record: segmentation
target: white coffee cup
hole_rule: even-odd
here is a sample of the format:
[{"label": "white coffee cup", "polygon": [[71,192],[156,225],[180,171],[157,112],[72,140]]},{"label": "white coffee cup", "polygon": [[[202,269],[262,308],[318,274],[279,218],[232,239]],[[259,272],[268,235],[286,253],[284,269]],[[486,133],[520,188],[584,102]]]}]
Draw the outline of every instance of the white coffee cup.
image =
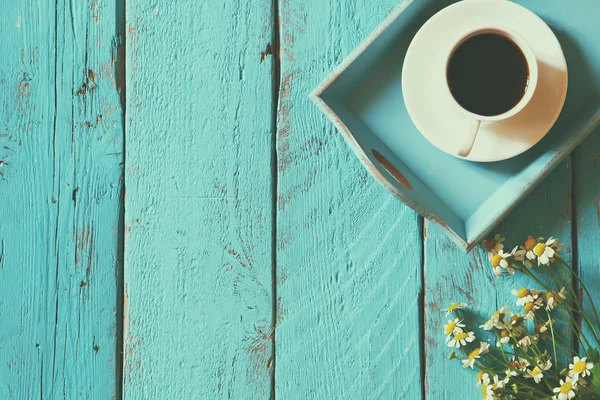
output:
[{"label": "white coffee cup", "polygon": [[480,126],[482,122],[491,122],[505,120],[515,115],[523,109],[532,98],[536,88],[538,79],[538,65],[535,55],[527,42],[519,35],[515,32],[507,28],[501,27],[486,27],[473,30],[466,33],[458,40],[446,57],[446,71],[449,63],[456,49],[467,40],[480,34],[491,33],[506,37],[519,47],[524,56],[527,63],[529,73],[527,85],[523,95],[519,102],[509,110],[497,115],[487,116],[477,114],[467,110],[459,104],[452,94],[448,83],[448,79],[445,79],[448,98],[456,112],[464,116],[465,124],[465,133],[459,138],[457,138],[458,144],[456,154],[462,157],[466,157],[470,154],[479,131]]}]

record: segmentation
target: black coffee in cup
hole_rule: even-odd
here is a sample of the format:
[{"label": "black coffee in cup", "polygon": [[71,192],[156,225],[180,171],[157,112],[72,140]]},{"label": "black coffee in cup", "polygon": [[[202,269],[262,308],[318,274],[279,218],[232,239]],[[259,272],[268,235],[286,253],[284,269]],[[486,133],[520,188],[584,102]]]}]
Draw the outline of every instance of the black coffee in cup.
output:
[{"label": "black coffee in cup", "polygon": [[517,44],[510,39],[500,34],[494,33],[481,33],[468,38],[457,46],[450,58],[447,69],[447,80],[452,95],[459,105],[468,111],[483,116],[493,116],[502,114],[510,110],[518,104],[526,92],[529,80],[529,67],[525,56]]}]

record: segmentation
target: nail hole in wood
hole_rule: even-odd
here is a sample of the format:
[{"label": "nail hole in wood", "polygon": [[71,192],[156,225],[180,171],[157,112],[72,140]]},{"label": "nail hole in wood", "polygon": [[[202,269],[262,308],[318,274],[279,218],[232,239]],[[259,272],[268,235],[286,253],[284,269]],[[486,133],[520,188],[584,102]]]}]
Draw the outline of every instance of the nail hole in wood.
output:
[{"label": "nail hole in wood", "polygon": [[402,175],[398,169],[391,164],[382,154],[373,149],[372,153],[378,162],[384,167],[386,171],[396,179],[401,185],[410,190],[414,189],[407,179]]}]

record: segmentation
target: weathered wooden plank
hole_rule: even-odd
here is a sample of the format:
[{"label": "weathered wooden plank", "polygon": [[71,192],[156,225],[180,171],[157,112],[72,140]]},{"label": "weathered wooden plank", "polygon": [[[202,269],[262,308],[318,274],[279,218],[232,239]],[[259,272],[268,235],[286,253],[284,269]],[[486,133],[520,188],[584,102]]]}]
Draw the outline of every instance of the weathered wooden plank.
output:
[{"label": "weathered wooden plank", "polygon": [[[574,208],[576,219],[576,249],[575,256],[577,272],[584,282],[592,297],[596,300],[600,298],[600,249],[598,245],[600,238],[600,137],[597,130],[590,135],[575,151],[573,156],[574,180]],[[584,301],[584,308],[590,316],[594,315],[593,310],[583,292],[581,294]],[[590,333],[589,329],[583,324],[584,332]],[[596,303],[596,309],[600,309],[600,304]]]},{"label": "weathered wooden plank", "polygon": [[269,398],[272,379],[272,212],[273,194],[272,165],[273,142],[272,117],[272,58],[268,50],[272,35],[271,0],[209,2],[153,0],[127,1],[127,89],[126,248],[124,398],[129,399],[252,399]]},{"label": "weathered wooden plank", "polygon": [[[426,339],[425,337],[426,399],[480,398],[480,389],[475,386],[477,369],[465,371],[459,362],[447,360],[450,350],[444,342],[443,326],[448,320],[443,309],[453,302],[466,302],[478,317],[476,322],[483,323],[496,310],[508,303],[513,312],[520,311],[515,304],[516,299],[511,293],[511,289],[524,287],[540,289],[533,281],[519,274],[513,277],[494,277],[485,250],[478,248],[467,256],[459,250],[440,231],[429,224],[428,235],[425,240],[425,282],[426,286],[425,305]],[[566,259],[570,261],[571,243],[571,175],[570,156],[522,202],[499,227],[498,231],[507,237],[507,245],[515,245],[526,239],[528,235],[536,236],[557,237],[568,246],[562,251]],[[481,331],[475,326],[469,326],[470,330]]]},{"label": "weathered wooden plank", "polygon": [[379,2],[339,0],[284,0],[280,5],[282,79],[278,116],[277,154],[278,158],[277,256],[276,397],[283,399],[312,399],[421,398],[420,331],[421,246],[419,217],[384,190],[371,178],[343,141],[342,137],[306,96],[331,69],[341,61],[387,14],[398,2],[393,0]]},{"label": "weathered wooden plank", "polygon": [[119,367],[117,316],[120,265],[119,226],[122,193],[123,127],[118,82],[118,50],[122,11],[114,1],[99,0],[80,2],[45,0],[34,2],[17,0],[1,6],[0,23],[2,62],[0,66],[0,121],[0,316],[0,399],[59,398],[105,399],[118,396]]}]

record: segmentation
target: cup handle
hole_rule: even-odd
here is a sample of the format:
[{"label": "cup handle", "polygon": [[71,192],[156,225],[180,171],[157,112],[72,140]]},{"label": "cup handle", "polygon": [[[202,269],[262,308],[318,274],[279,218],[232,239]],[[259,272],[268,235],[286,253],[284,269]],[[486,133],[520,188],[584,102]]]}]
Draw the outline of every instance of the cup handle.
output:
[{"label": "cup handle", "polygon": [[459,147],[458,155],[462,157],[466,157],[470,154],[478,133],[480,127],[481,121],[477,120],[471,120],[471,121],[467,129],[468,129],[463,142],[460,148]]}]

